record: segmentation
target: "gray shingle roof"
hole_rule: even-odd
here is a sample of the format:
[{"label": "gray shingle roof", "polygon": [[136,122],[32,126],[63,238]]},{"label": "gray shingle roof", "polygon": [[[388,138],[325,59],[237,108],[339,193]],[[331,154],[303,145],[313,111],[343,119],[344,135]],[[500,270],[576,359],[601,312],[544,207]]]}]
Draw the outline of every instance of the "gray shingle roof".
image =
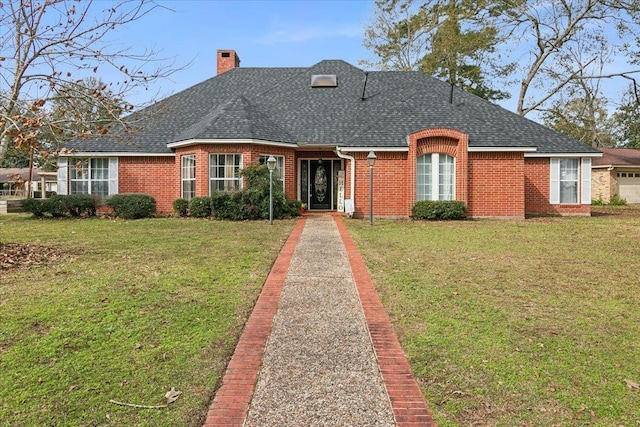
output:
[{"label": "gray shingle roof", "polygon": [[[596,150],[496,105],[455,88],[450,103],[450,85],[420,72],[366,72],[341,60],[326,60],[308,68],[236,68],[184,90],[130,116],[130,120],[142,129],[127,136],[75,141],[68,144],[68,148],[85,152],[121,152],[172,153],[167,144],[181,141],[214,139],[219,140],[252,139],[297,144],[339,145],[345,147],[406,147],[407,135],[421,129],[437,127],[453,128],[468,134],[470,147],[537,147],[538,153],[592,153]],[[338,83],[336,88],[311,88],[311,77],[315,74],[336,74]]]}]

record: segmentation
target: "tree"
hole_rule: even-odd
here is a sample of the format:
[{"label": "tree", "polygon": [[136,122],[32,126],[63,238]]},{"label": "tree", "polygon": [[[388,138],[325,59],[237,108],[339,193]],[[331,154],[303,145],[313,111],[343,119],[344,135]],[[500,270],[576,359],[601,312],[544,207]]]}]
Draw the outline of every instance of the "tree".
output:
[{"label": "tree", "polygon": [[617,131],[620,146],[627,148],[633,148],[640,149],[640,102],[636,85],[634,83],[629,88],[623,99],[623,103],[613,115]]},{"label": "tree", "polygon": [[486,57],[494,53],[494,47],[498,42],[498,30],[489,23],[488,16],[499,12],[501,6],[499,2],[463,0],[434,0],[419,4],[414,0],[377,0],[374,22],[365,30],[364,45],[379,59],[374,62],[363,61],[363,64],[383,69],[404,70],[419,70],[439,78],[451,84],[489,100],[498,100],[508,97],[508,93],[492,88],[487,81],[487,74],[501,72],[503,68],[493,67],[494,61],[485,61]]},{"label": "tree", "polygon": [[564,1],[530,0],[508,9],[498,19],[504,23],[498,25],[508,31],[508,39],[512,41],[512,52],[527,52],[514,59],[520,64],[516,71],[520,84],[516,112],[523,116],[533,111],[543,109],[545,105],[561,94],[562,90],[575,81],[629,76],[640,71],[630,67],[622,71],[611,72],[602,67],[602,60],[626,54],[632,56],[638,54],[630,50],[630,40],[638,30],[636,23],[637,1],[613,0],[588,0]]},{"label": "tree", "polygon": [[555,102],[552,108],[545,111],[542,116],[544,124],[548,127],[595,148],[600,147],[611,147],[616,145],[616,141],[615,137],[612,133],[612,121],[608,114],[607,110],[599,98],[594,98],[587,93],[583,98],[579,97],[573,98],[567,101],[560,99]]},{"label": "tree", "polygon": [[157,79],[165,77],[176,71],[162,61],[153,50],[135,51],[131,48],[121,48],[111,37],[115,30],[145,17],[160,6],[148,0],[125,0],[108,2],[95,2],[91,0],[9,0],[0,3],[0,162],[4,158],[10,146],[37,148],[43,139],[81,137],[93,134],[110,132],[111,128],[97,123],[85,115],[78,116],[65,109],[63,99],[70,99],[83,91],[83,79],[107,68],[115,70],[121,78],[117,81],[91,88],[90,96],[84,96],[81,101],[101,112],[101,122],[120,123],[125,130],[130,127],[122,118],[122,111],[132,110],[134,106],[125,104],[117,108],[109,102],[113,99],[124,100],[126,94]]}]

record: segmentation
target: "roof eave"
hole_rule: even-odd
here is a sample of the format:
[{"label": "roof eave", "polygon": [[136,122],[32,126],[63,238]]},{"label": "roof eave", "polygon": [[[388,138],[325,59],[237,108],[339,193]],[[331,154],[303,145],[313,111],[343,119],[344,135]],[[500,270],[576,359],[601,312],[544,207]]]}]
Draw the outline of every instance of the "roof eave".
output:
[{"label": "roof eave", "polygon": [[266,145],[284,147],[296,147],[295,143],[280,142],[257,139],[188,139],[190,140],[178,141],[167,144],[168,149],[172,149],[197,145],[229,144],[249,144]]},{"label": "roof eave", "polygon": [[579,153],[573,152],[550,153],[540,152],[541,153],[537,152],[533,153],[525,153],[524,158],[566,158],[585,157],[589,157],[593,158],[602,156],[602,153],[588,152]]}]

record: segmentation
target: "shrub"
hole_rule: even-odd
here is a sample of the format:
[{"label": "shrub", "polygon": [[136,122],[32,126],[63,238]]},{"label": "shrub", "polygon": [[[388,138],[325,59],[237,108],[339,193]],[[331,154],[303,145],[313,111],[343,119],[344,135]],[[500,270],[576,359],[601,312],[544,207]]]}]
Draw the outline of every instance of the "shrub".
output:
[{"label": "shrub", "polygon": [[35,217],[42,218],[45,214],[46,206],[45,204],[46,200],[30,198],[28,199],[24,199],[21,204],[24,211],[32,213]]},{"label": "shrub", "polygon": [[117,216],[126,219],[136,219],[150,217],[156,212],[156,201],[152,196],[145,194],[137,194],[131,193],[129,194],[117,194],[110,197],[106,200],[106,204],[113,209]]},{"label": "shrub", "polygon": [[97,207],[97,202],[95,198],[89,195],[77,194],[72,195],[54,195],[48,199],[25,199],[22,204],[24,210],[31,213],[37,217],[53,217],[55,218],[69,216],[73,217],[90,216],[95,216]]},{"label": "shrub", "polygon": [[189,210],[192,217],[201,218],[210,217],[212,213],[211,210],[211,198],[206,196],[202,197],[196,197],[191,199],[189,203]]},{"label": "shrub", "polygon": [[627,203],[626,199],[619,196],[620,195],[615,194],[610,198],[609,205],[614,206],[622,206],[627,204]]},{"label": "shrub", "polygon": [[596,199],[592,199],[591,204],[594,206],[603,206],[606,204],[602,197],[600,197]]},{"label": "shrub", "polygon": [[287,200],[286,204],[287,208],[287,215],[292,216],[300,216],[300,214],[302,207],[303,203],[301,201],[297,200]]},{"label": "shrub", "polygon": [[414,219],[443,220],[454,220],[466,218],[467,214],[465,203],[461,201],[425,201],[417,201],[412,208],[412,215]]},{"label": "shrub", "polygon": [[188,214],[189,205],[189,201],[183,198],[179,198],[174,201],[172,205],[173,205],[174,212],[179,216],[182,217],[186,217]]},{"label": "shrub", "polygon": [[96,198],[90,195],[84,194],[76,194],[64,196],[64,205],[68,214],[69,214],[73,217],[90,216],[95,216],[98,202]]}]

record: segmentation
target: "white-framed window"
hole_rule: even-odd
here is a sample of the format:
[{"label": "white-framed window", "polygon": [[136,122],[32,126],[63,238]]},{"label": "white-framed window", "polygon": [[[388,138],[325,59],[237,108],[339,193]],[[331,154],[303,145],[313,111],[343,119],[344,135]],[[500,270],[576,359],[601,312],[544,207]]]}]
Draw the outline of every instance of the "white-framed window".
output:
[{"label": "white-framed window", "polygon": [[242,158],[241,154],[210,154],[209,170],[210,186],[210,193],[217,192],[226,192],[239,191],[242,187],[242,181],[240,173],[242,162]]},{"label": "white-framed window", "polygon": [[191,200],[195,196],[196,172],[196,158],[195,154],[191,154],[187,155],[183,155],[181,158],[181,197],[187,200]]},{"label": "white-framed window", "polygon": [[[276,167],[274,171],[274,180],[280,180],[284,189],[285,173],[284,163],[285,157],[280,155],[273,155],[276,160]],[[271,155],[267,154],[261,154],[259,157],[259,165],[266,165],[268,159]]]},{"label": "white-framed window", "polygon": [[68,163],[70,180],[70,194],[88,194],[103,198],[109,196],[110,158],[71,158]]},{"label": "white-framed window", "polygon": [[591,158],[550,158],[550,204],[591,204]]},{"label": "white-framed window", "polygon": [[417,200],[455,200],[455,160],[452,156],[442,153],[428,153],[417,157]]}]

